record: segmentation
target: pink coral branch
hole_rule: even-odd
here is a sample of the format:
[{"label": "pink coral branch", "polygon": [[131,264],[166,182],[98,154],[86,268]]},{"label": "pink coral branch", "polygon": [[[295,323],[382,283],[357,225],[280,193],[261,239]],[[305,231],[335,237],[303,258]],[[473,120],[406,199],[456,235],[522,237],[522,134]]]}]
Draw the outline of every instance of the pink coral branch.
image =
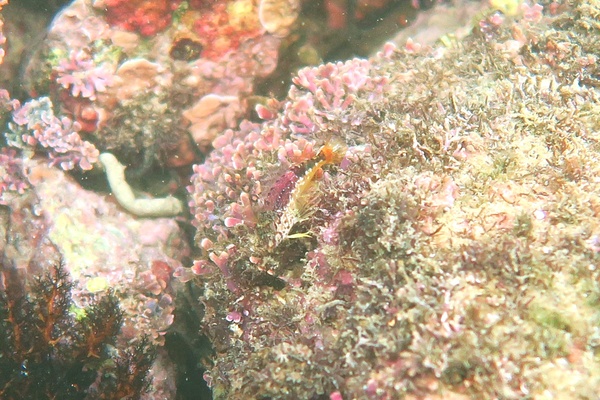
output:
[{"label": "pink coral branch", "polygon": [[12,114],[13,122],[8,124],[11,132],[7,133],[9,144],[19,147],[40,147],[48,150],[52,165],[60,165],[62,169],[67,170],[73,169],[77,165],[84,170],[92,169],[92,164],[98,160],[99,152],[93,144],[82,140],[78,133],[80,125],[66,117],[59,118],[54,115],[52,104],[49,99],[44,97],[36,100],[31,100],[15,109]]},{"label": "pink coral branch", "polygon": [[72,96],[88,98],[95,101],[96,93],[105,91],[113,82],[114,71],[105,63],[97,65],[86,52],[80,50],[71,52],[69,59],[61,60],[58,66],[54,69],[58,76],[56,82],[66,89],[70,90]]},{"label": "pink coral branch", "polygon": [[[328,121],[338,120],[347,121],[349,117],[351,105],[355,103],[356,95],[360,93],[369,93],[370,100],[376,100],[382,97],[384,86],[388,80],[382,77],[372,78],[370,63],[366,60],[354,59],[346,62],[331,63],[316,67],[305,68],[299,71],[298,76],[293,79],[294,85],[288,95],[289,99],[284,106],[284,114],[283,123],[288,126],[292,133],[305,134],[312,134],[327,128]],[[355,111],[353,116],[357,116]]]}]

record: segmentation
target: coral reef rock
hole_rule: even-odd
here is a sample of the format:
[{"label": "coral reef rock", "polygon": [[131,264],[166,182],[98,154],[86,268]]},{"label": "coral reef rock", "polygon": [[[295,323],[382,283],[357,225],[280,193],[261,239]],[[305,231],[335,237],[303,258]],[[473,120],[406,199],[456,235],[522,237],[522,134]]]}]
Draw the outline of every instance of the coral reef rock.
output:
[{"label": "coral reef rock", "polygon": [[201,254],[190,270],[177,272],[183,280],[192,280],[202,289],[203,327],[215,347],[215,359],[205,377],[217,399],[277,398],[338,399],[597,398],[600,386],[600,269],[600,182],[599,9],[598,1],[541,4],[519,3],[504,14],[492,9],[479,15],[470,34],[458,41],[447,36],[430,47],[410,41],[397,50],[390,43],[373,59],[329,64],[299,71],[287,99],[256,107],[265,123],[246,123],[217,137],[205,163],[196,167],[190,193]]}]

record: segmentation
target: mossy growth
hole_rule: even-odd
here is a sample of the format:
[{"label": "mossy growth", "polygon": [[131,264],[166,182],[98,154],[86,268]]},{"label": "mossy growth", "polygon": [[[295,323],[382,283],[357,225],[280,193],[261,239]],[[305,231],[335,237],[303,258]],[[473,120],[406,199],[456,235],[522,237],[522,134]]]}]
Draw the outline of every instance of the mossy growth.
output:
[{"label": "mossy growth", "polygon": [[[372,73],[389,78],[385,100],[357,99],[357,125],[331,120],[326,133],[336,132],[353,148],[366,149],[342,167],[326,171],[313,205],[319,212],[306,221],[313,235],[312,245],[293,253],[292,264],[304,263],[304,273],[291,275],[284,269],[274,269],[287,286],[277,291],[240,284],[239,293],[228,294],[227,279],[204,280],[205,327],[222,346],[208,375],[223,398],[326,398],[337,391],[344,398],[543,398],[550,392],[557,398],[594,398],[600,386],[598,264],[600,249],[600,181],[598,98],[595,64],[585,64],[599,56],[594,37],[600,35],[598,4],[588,0],[562,3],[553,15],[545,14],[538,23],[519,16],[491,27],[488,15],[459,46],[417,51],[396,51],[392,56],[371,58]],[[227,237],[240,260],[262,242],[253,231]],[[232,310],[241,315],[239,322],[225,320]],[[295,371],[303,371],[303,379],[298,380]],[[246,261],[244,268],[258,268]]]}]

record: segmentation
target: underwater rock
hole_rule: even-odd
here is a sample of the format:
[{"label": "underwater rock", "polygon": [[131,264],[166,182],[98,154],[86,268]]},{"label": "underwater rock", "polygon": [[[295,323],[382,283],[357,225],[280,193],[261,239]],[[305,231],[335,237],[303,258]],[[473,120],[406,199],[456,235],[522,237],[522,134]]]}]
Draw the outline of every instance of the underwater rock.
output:
[{"label": "underwater rock", "polygon": [[[13,182],[23,182],[18,185],[7,186],[1,193],[3,235],[0,246],[5,259],[26,277],[43,273],[62,260],[65,271],[73,281],[72,300],[79,307],[84,307],[92,294],[107,293],[110,289],[115,293],[123,312],[123,326],[118,337],[118,343],[134,343],[149,334],[151,342],[161,346],[164,341],[164,334],[173,321],[175,284],[171,277],[172,271],[181,267],[181,260],[190,253],[183,235],[175,221],[168,219],[135,219],[104,196],[83,189],[60,169],[47,166],[42,160],[19,158],[20,164],[14,161],[9,172],[14,176]],[[173,379],[173,365],[160,346],[157,359],[151,370],[152,390],[145,398],[174,398],[176,389]],[[3,154],[8,158],[12,154]]]},{"label": "underwater rock", "polygon": [[[246,122],[216,138],[205,163],[194,166],[190,203],[197,229],[196,243],[202,251],[191,269],[177,274],[201,287],[200,308],[204,314],[203,329],[215,348],[214,362],[205,376],[216,399],[274,398],[472,398],[573,397],[595,398],[600,382],[598,354],[600,278],[597,266],[600,247],[599,183],[600,113],[598,90],[598,4],[593,1],[576,1],[545,7],[522,3],[513,14],[500,17],[494,8],[482,13],[463,40],[444,40],[428,46],[410,42],[396,50],[391,43],[369,61],[355,60],[300,70],[286,99],[256,108],[267,120],[261,124]],[[341,162],[332,162],[332,152],[344,151]],[[348,150],[333,145],[341,140]]]}]

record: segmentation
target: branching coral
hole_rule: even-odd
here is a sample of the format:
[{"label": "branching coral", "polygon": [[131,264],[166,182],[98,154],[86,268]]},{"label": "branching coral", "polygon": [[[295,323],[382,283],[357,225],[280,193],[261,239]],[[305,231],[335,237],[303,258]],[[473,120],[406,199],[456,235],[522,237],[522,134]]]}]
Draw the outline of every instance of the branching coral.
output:
[{"label": "branching coral", "polygon": [[293,80],[293,85],[288,95],[290,100],[285,104],[284,118],[283,123],[291,128],[292,133],[313,134],[327,130],[327,124],[331,121],[339,121],[357,126],[364,117],[358,110],[350,107],[355,101],[357,96],[364,95],[370,101],[376,101],[381,99],[387,78],[377,75],[372,71],[373,67],[367,60],[354,59],[344,63],[340,62],[326,64],[316,68],[306,68],[299,71],[297,76]]},{"label": "branching coral", "polygon": [[104,92],[107,86],[111,84],[114,76],[114,71],[106,67],[102,64],[98,65],[91,59],[90,55],[81,50],[79,51],[73,51],[68,59],[61,60],[59,64],[54,70],[57,75],[56,82],[66,89],[68,89],[73,97],[81,97],[95,100],[97,92]]},{"label": "branching coral", "polygon": [[99,153],[95,146],[89,142],[82,140],[78,133],[79,125],[66,117],[57,117],[54,113],[53,106],[50,99],[43,97],[36,100],[31,100],[16,108],[12,115],[12,122],[8,123],[9,131],[5,135],[10,145],[17,147],[36,151],[47,149],[51,164],[58,165],[65,170],[70,170],[77,166],[84,170],[89,170],[97,160]]},{"label": "branching coral", "polygon": [[[259,106],[259,115],[272,119],[262,127],[248,123],[243,123],[240,131],[229,130],[213,142],[215,150],[204,165],[196,167],[193,181],[196,187],[190,188],[192,195],[192,208],[200,213],[196,215],[196,225],[206,227],[206,234],[214,241],[214,234],[228,231],[227,226],[219,227],[234,210],[235,203],[244,204],[239,195],[255,197],[254,204],[245,208],[260,207],[270,202],[269,187],[263,187],[258,179],[264,176],[270,168],[287,175],[290,169],[299,168],[315,156],[314,146],[316,142],[341,133],[330,130],[330,124],[335,121],[349,127],[359,124],[365,117],[363,110],[354,106],[357,94],[366,94],[370,100],[381,99],[386,77],[371,77],[368,73],[371,67],[366,61],[355,59],[345,63],[331,64],[316,68],[307,68],[300,71],[287,101],[281,105],[274,103],[267,107]],[[279,118],[275,119],[277,107],[284,108]],[[290,134],[305,134],[308,139]],[[220,193],[227,193],[225,199]]]}]

